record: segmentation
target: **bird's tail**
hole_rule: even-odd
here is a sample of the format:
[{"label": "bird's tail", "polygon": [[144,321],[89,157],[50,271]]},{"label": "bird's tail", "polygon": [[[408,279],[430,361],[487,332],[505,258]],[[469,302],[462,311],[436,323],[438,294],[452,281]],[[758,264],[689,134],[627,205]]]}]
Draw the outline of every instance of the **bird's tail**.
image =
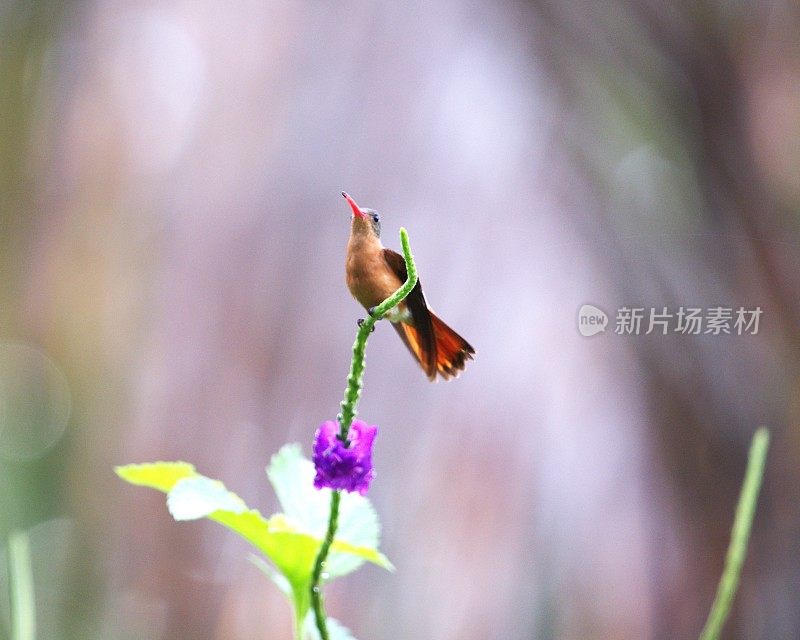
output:
[{"label": "bird's tail", "polygon": [[432,312],[430,311],[436,347],[436,369],[438,374],[445,379],[458,376],[460,372],[464,370],[466,361],[472,359],[475,352],[472,346],[462,337],[446,324]]},{"label": "bird's tail", "polygon": [[419,325],[410,324],[402,322],[391,323],[411,353],[432,381],[436,379],[437,374],[445,379],[458,376],[460,372],[464,370],[466,361],[472,359],[475,352],[471,345],[433,313],[426,309],[430,319],[425,318],[426,322],[419,321]]}]

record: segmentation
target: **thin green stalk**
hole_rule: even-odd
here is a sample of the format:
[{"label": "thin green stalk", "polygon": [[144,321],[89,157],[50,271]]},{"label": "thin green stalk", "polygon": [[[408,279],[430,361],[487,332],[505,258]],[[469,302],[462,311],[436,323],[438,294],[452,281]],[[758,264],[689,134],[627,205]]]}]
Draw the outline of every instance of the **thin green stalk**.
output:
[{"label": "thin green stalk", "polygon": [[321,640],[329,640],[326,622],[326,616],[322,599],[321,588],[321,579],[323,567],[333,541],[338,523],[339,506],[341,495],[340,491],[332,491],[330,511],[330,518],[327,531],[314,565],[311,584],[311,600],[317,627],[319,631]]},{"label": "thin green stalk", "polygon": [[368,338],[375,324],[379,320],[390,310],[398,304],[409,294],[416,284],[418,279],[415,265],[411,251],[407,231],[401,227],[400,236],[407,271],[407,280],[398,290],[376,307],[372,314],[368,314],[359,328],[353,347],[353,353],[344,398],[341,404],[342,410],[338,417],[340,428],[340,439],[347,441],[349,429],[356,414],[357,405],[361,394],[363,383],[363,375],[365,367],[365,351]]},{"label": "thin green stalk", "polygon": [[750,449],[747,467],[737,507],[724,569],[718,586],[717,593],[704,628],[700,636],[700,640],[717,640],[728,617],[738,587],[742,566],[746,556],[748,543],[765,467],[765,461],[769,444],[769,430],[761,426],[754,435]]},{"label": "thin green stalk", "polygon": [[[400,237],[407,273],[407,278],[404,284],[388,298],[381,303],[360,325],[353,348],[350,370],[343,400],[341,404],[342,411],[337,417],[340,429],[339,437],[343,442],[348,442],[349,429],[356,414],[358,402],[362,391],[365,365],[365,351],[368,338],[375,324],[379,320],[390,310],[402,301],[413,289],[418,279],[415,265],[411,251],[407,230],[400,228]],[[326,534],[315,561],[311,584],[311,600],[317,627],[321,640],[329,640],[320,584],[324,565],[335,536],[338,520],[340,497],[340,491],[332,491],[330,515]]]},{"label": "thin green stalk", "polygon": [[21,530],[13,530],[9,533],[8,542],[8,555],[9,585],[11,612],[11,640],[35,640],[36,630],[35,600],[29,539],[27,533]]}]

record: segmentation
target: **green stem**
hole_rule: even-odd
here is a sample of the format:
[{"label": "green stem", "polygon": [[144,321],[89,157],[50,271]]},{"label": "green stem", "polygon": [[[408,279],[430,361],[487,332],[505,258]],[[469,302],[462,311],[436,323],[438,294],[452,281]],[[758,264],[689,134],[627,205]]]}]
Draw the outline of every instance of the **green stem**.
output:
[{"label": "green stem", "polygon": [[704,628],[700,636],[700,640],[717,640],[728,617],[738,587],[742,566],[746,556],[748,543],[765,467],[765,461],[769,443],[769,430],[761,426],[754,435],[750,449],[747,467],[737,507],[724,569],[718,586],[717,593]]},{"label": "green stem", "polygon": [[8,542],[8,553],[9,585],[11,612],[11,640],[34,640],[36,635],[35,599],[29,540],[27,533],[21,530],[13,530],[9,533]]},{"label": "green stem", "polygon": [[406,265],[407,275],[406,281],[398,290],[376,307],[373,313],[368,315],[359,328],[353,347],[353,353],[344,398],[341,404],[342,410],[338,417],[340,428],[340,439],[347,441],[349,429],[356,414],[357,405],[362,391],[366,344],[375,324],[379,320],[390,310],[398,304],[409,294],[416,284],[418,279],[406,229],[400,228],[400,234],[401,242]]},{"label": "green stem", "polygon": [[329,640],[326,623],[326,619],[320,586],[323,567],[333,541],[338,523],[338,517],[341,492],[332,490],[329,522],[325,537],[321,546],[313,569],[311,585],[311,600],[317,626],[321,640]]},{"label": "green stem", "polygon": [[[388,298],[381,303],[363,322],[359,328],[353,347],[352,359],[343,401],[341,405],[341,412],[337,417],[340,428],[339,438],[346,443],[348,442],[349,430],[357,411],[357,406],[362,392],[366,345],[369,336],[376,322],[382,318],[387,312],[398,304],[412,291],[418,279],[407,231],[401,227],[400,236],[407,273],[407,278],[404,284]],[[316,623],[321,640],[329,640],[320,584],[323,568],[329,551],[334,539],[338,522],[340,491],[332,491],[329,522],[325,537],[315,561],[312,577],[310,595]]]}]

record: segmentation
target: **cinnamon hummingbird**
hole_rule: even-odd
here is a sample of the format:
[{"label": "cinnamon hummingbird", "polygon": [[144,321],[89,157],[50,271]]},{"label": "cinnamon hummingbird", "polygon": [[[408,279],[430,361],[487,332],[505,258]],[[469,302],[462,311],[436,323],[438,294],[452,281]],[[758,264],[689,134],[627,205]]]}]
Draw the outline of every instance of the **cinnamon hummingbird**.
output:
[{"label": "cinnamon hummingbird", "polygon": [[[375,210],[360,207],[346,192],[341,193],[352,209],[351,227],[346,256],[346,279],[348,288],[355,299],[371,313],[373,309],[400,288],[407,278],[405,260],[400,254],[383,246],[380,239],[380,216]],[[445,379],[458,376],[464,369],[467,360],[471,360],[475,352],[471,345],[433,313],[428,307],[419,280],[405,299],[385,315],[411,353],[431,381],[435,380],[437,375]]]}]

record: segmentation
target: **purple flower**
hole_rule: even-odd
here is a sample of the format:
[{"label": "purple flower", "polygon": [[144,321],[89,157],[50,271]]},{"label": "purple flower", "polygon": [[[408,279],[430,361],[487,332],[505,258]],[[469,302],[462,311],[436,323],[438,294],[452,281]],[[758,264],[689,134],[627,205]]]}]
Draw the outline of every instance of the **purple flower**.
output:
[{"label": "purple flower", "polygon": [[317,489],[327,487],[335,490],[358,491],[361,495],[365,495],[375,475],[371,459],[373,442],[377,432],[377,426],[367,424],[360,420],[354,420],[349,431],[349,447],[338,438],[339,426],[336,421],[325,421],[315,434],[313,460],[316,470],[314,485]]}]

